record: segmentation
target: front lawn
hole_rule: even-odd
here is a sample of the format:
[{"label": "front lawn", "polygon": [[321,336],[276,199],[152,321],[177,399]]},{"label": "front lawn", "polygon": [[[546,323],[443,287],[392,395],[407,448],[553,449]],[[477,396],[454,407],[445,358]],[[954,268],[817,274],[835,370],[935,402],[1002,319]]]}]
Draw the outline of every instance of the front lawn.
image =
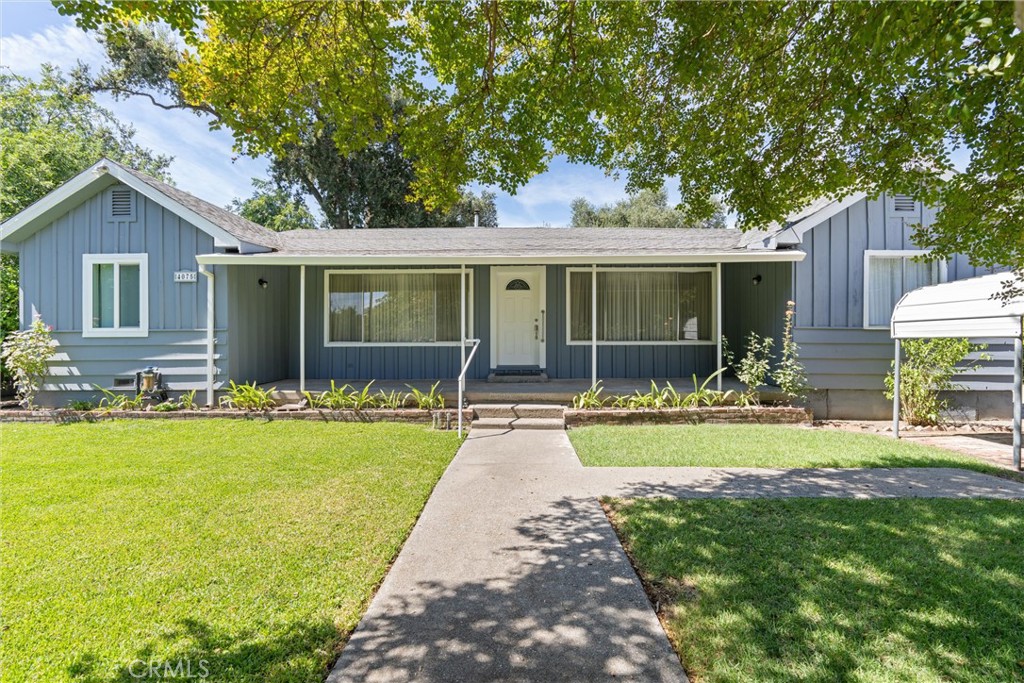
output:
[{"label": "front lawn", "polygon": [[414,425],[242,421],[238,420],[144,421],[57,426],[33,424],[0,426],[3,452],[2,563],[0,586],[3,598],[2,654],[4,681],[130,681],[155,662],[160,678],[201,677],[222,681],[322,681],[344,638],[353,629],[458,445],[457,436]]},{"label": "front lawn", "polygon": [[936,448],[876,435],[805,427],[762,425],[703,425],[619,426],[591,426],[570,430],[570,439],[584,466],[664,466],[780,468],[821,467],[851,468],[856,467],[944,467],[961,468],[1006,476],[1011,473],[968,456]]},{"label": "front lawn", "polygon": [[654,598],[661,603],[663,620],[688,673],[696,683],[727,681],[1023,681],[1024,673],[1024,502],[969,500],[663,500],[605,501],[618,533]]}]

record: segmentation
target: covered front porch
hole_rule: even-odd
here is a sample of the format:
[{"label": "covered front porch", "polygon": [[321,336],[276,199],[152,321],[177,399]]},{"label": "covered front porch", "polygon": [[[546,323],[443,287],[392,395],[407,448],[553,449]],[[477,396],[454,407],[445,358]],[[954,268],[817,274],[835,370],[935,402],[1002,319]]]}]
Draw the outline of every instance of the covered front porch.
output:
[{"label": "covered front porch", "polygon": [[[471,379],[466,381],[464,397],[467,404],[486,403],[545,403],[571,405],[573,397],[591,388],[590,379],[553,379],[543,382],[493,382]],[[693,377],[688,378],[616,379],[600,380],[604,396],[649,392],[652,380],[661,388],[668,382],[680,393],[693,392]],[[427,393],[435,382],[439,382],[439,390],[445,398],[446,406],[454,407],[458,393],[458,379],[441,378],[432,380],[417,379],[405,380],[375,380],[371,390],[375,393],[382,390],[386,393],[393,391],[406,392],[412,387]],[[302,398],[299,378],[262,384],[262,388],[275,390],[272,395],[279,402],[296,402]],[[305,391],[315,394],[330,389],[331,380],[305,379]],[[761,400],[767,402],[783,398],[777,387],[768,386],[760,391]],[[722,383],[723,390],[741,391],[746,388],[735,378],[724,377]],[[336,386],[350,385],[360,391],[371,380],[335,380]],[[698,385],[705,380],[698,376]]]}]

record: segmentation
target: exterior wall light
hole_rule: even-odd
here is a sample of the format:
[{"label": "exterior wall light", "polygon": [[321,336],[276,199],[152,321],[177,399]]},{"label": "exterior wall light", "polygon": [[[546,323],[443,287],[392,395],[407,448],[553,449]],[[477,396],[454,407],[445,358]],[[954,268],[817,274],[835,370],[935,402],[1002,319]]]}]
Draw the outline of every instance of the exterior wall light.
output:
[{"label": "exterior wall light", "polygon": [[761,274],[757,274],[753,276],[752,281],[753,286],[757,286],[761,283],[763,278]]},{"label": "exterior wall light", "polygon": [[266,279],[262,277],[258,279],[258,285],[263,289],[267,289],[269,283]]}]

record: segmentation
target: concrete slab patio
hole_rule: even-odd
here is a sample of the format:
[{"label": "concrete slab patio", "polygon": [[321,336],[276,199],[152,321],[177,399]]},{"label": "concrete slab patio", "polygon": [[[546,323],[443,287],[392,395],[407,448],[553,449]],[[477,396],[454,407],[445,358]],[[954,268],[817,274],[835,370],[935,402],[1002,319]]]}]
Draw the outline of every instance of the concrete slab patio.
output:
[{"label": "concrete slab patio", "polygon": [[404,547],[327,681],[548,681],[583,680],[686,681],[685,674],[596,498],[600,495],[694,497],[796,497],[819,496],[866,498],[906,496],[1024,498],[1024,484],[973,472],[942,469],[874,470],[775,470],[680,468],[583,468],[563,431],[507,430],[472,433],[440,481]]}]

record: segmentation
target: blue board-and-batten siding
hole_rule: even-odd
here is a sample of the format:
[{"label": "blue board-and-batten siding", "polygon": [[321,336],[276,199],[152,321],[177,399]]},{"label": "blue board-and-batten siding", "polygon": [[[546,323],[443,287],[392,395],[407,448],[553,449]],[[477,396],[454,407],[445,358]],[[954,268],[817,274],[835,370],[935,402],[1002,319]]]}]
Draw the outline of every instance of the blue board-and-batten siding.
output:
[{"label": "blue board-and-batten siding", "polygon": [[[929,225],[934,219],[934,210],[919,203],[914,214],[897,217],[888,211],[886,194],[876,199],[863,199],[806,232],[800,247],[808,255],[795,266],[796,328],[793,333],[811,384],[816,389],[882,390],[884,376],[888,372],[894,349],[887,329],[864,329],[864,254],[866,250],[916,250],[912,236],[915,223]],[[957,379],[964,388],[982,390],[1009,388],[1012,368],[999,358],[1010,348],[997,340],[990,346],[994,361],[986,361],[982,372],[962,375]],[[947,280],[957,280],[990,273],[991,269],[973,267],[965,256],[958,255],[947,263]]]},{"label": "blue board-and-batten siding", "polygon": [[[26,327],[37,313],[54,329],[53,336],[59,343],[49,376],[43,383],[44,392],[72,392],[40,397],[42,401],[59,405],[72,398],[87,398],[97,393],[93,386],[112,388],[115,380],[133,377],[136,372],[150,365],[158,366],[172,389],[179,390],[205,387],[206,367],[206,282],[203,276],[193,283],[173,283],[173,273],[178,270],[197,270],[195,254],[215,251],[212,237],[146,197],[132,192],[135,211],[131,221],[116,220],[108,212],[107,189],[84,201],[19,244],[19,280],[22,296],[21,326]],[[149,280],[149,335],[142,338],[82,338],[82,255],[89,253],[148,253]],[[224,379],[228,337],[227,287],[217,286],[215,306],[217,334],[216,359],[219,382]],[[216,267],[219,286],[224,281],[225,267]]]}]

